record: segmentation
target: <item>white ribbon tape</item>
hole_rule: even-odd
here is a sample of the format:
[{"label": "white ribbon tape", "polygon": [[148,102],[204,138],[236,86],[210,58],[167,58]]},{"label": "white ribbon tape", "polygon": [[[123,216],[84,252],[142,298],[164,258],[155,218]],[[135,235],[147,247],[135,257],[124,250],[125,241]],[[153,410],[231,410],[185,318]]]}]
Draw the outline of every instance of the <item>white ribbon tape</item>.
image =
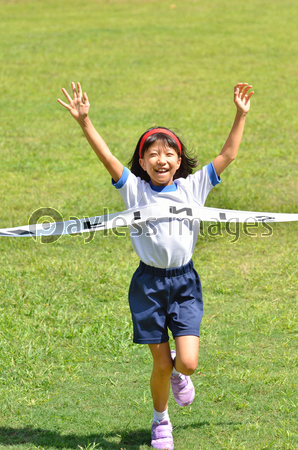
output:
[{"label": "white ribbon tape", "polygon": [[241,211],[206,207],[190,206],[180,205],[182,206],[173,205],[169,202],[168,204],[148,206],[125,211],[88,218],[71,220],[62,222],[42,223],[10,228],[0,229],[0,236],[13,237],[33,237],[72,234],[104,230],[121,227],[151,222],[155,220],[169,218],[181,220],[193,220],[213,222],[230,222],[230,221],[251,223],[266,222],[285,222],[298,221],[298,214]]}]

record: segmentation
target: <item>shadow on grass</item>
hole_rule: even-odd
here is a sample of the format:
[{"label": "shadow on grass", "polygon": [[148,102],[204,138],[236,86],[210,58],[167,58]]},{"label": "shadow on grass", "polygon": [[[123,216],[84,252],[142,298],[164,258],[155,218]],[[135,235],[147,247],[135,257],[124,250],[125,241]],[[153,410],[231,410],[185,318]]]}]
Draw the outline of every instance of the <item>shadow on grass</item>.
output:
[{"label": "shadow on grass", "polygon": [[[107,450],[128,450],[137,449],[142,445],[150,446],[150,429],[122,430],[118,430],[108,433],[100,433],[87,435],[61,434],[59,432],[27,426],[23,428],[0,427],[0,445],[8,446],[25,445],[33,445],[37,447],[63,449],[74,449],[78,450],[80,446],[84,449],[94,450],[98,449]],[[204,421],[175,427],[175,430],[191,428],[198,428],[210,425],[210,422]],[[217,425],[235,425],[235,421],[228,423],[217,423]],[[119,442],[112,442],[116,440]]]},{"label": "shadow on grass", "polygon": [[[150,445],[150,435],[148,429],[138,429],[134,431],[125,431],[121,430],[108,433],[100,433],[87,435],[61,434],[59,432],[27,426],[23,428],[0,427],[0,445],[11,446],[22,445],[33,445],[37,447],[62,449],[69,449],[90,448],[108,450],[119,450],[122,446],[123,450],[128,444],[132,448],[137,448],[141,445]],[[115,442],[116,438],[118,442]]]}]

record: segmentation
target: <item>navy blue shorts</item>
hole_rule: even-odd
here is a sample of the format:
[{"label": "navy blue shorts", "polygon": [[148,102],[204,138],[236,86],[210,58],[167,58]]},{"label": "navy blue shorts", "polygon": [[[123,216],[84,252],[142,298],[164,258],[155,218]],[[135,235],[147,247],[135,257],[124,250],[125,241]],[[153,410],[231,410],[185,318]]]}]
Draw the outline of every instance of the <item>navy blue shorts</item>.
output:
[{"label": "navy blue shorts", "polygon": [[174,338],[180,336],[190,335],[199,336],[200,326],[203,314],[203,304],[201,284],[198,273],[194,269],[192,260],[186,265],[176,268],[162,269],[149,266],[141,261],[139,266],[132,278],[129,290],[129,303],[132,316],[134,331],[134,335],[133,342],[143,344],[153,344],[166,342],[169,340],[168,329],[170,329]]}]

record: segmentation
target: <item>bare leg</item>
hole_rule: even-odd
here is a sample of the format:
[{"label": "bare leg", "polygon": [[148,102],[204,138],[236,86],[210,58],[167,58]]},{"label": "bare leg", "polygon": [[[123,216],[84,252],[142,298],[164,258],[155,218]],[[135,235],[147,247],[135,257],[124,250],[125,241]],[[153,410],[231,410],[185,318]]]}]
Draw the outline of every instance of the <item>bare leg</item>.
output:
[{"label": "bare leg", "polygon": [[168,342],[160,344],[148,344],[153,357],[153,368],[150,383],[151,391],[153,402],[154,409],[159,412],[165,411],[168,405],[169,394],[170,386],[170,379],[173,367],[173,363],[171,357],[170,351],[170,347]]},{"label": "bare leg", "polygon": [[196,336],[180,336],[175,338],[176,348],[176,357],[174,362],[175,368],[178,372],[180,372],[185,375],[191,375],[196,369],[198,364],[199,344],[199,338]]}]

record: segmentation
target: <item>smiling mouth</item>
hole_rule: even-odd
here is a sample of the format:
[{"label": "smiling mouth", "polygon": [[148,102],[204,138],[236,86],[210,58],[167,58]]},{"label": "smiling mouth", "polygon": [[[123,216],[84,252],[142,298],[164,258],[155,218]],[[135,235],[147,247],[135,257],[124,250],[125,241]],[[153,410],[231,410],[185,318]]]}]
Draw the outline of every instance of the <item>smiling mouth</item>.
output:
[{"label": "smiling mouth", "polygon": [[166,169],[159,169],[155,171],[158,173],[161,174],[168,172],[168,170]]}]

